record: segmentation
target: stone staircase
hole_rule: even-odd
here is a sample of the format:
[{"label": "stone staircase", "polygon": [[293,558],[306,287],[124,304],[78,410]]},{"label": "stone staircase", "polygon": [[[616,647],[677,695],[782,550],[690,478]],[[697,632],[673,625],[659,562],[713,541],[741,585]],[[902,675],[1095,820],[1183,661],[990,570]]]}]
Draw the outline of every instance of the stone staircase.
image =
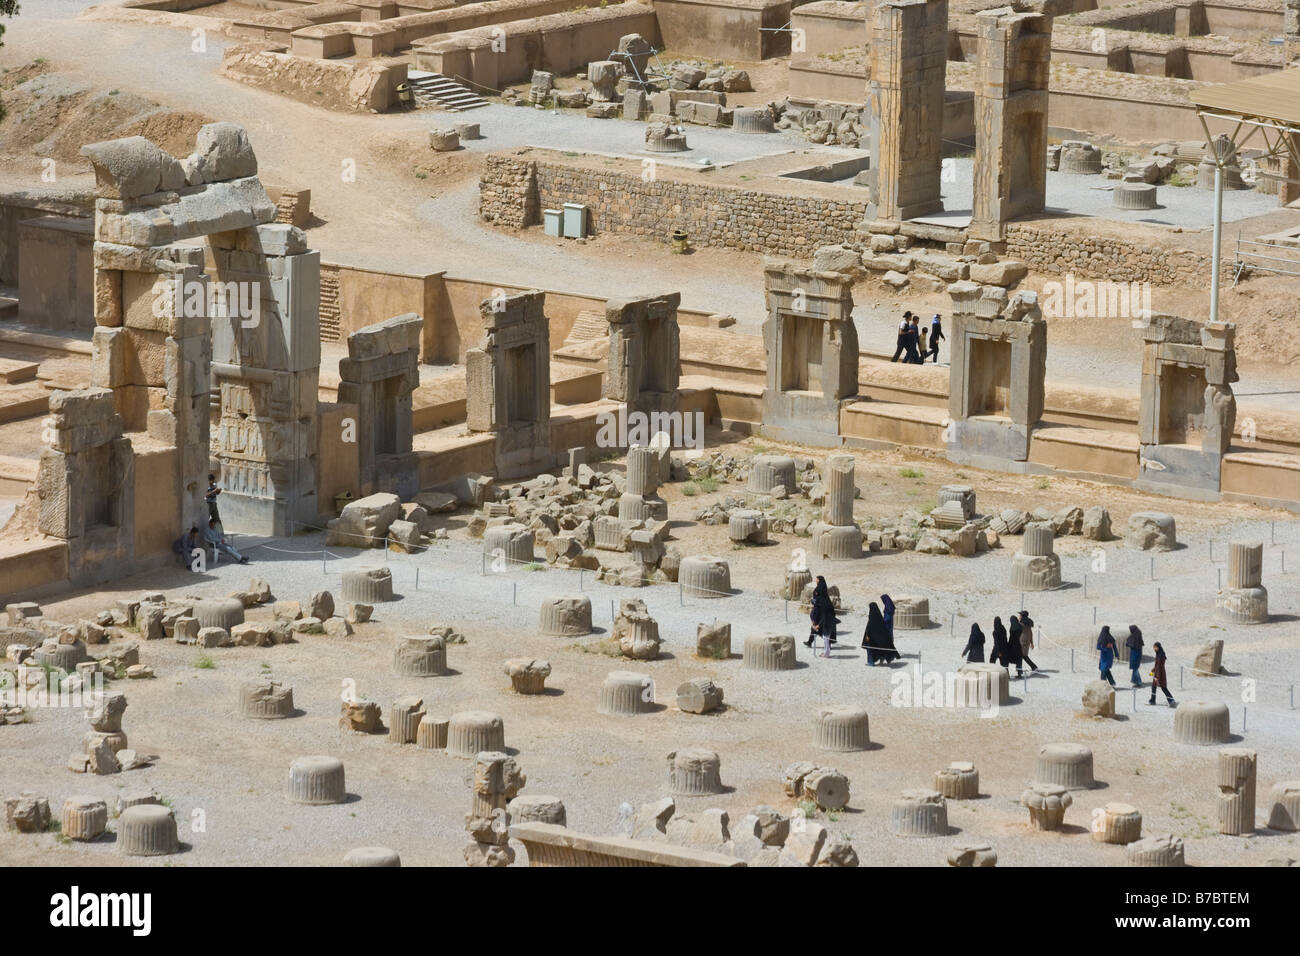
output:
[{"label": "stone staircase", "polygon": [[583,311],[578,314],[569,333],[565,339],[563,345],[568,346],[598,338],[609,337],[609,324],[604,314],[596,311]]},{"label": "stone staircase", "polygon": [[320,270],[319,297],[319,323],[320,341],[325,342],[336,342],[340,340],[340,316],[338,267],[321,264]]},{"label": "stone staircase", "polygon": [[487,101],[460,84],[440,74],[414,70],[410,70],[406,77],[417,106],[441,106],[455,113],[489,105]]}]

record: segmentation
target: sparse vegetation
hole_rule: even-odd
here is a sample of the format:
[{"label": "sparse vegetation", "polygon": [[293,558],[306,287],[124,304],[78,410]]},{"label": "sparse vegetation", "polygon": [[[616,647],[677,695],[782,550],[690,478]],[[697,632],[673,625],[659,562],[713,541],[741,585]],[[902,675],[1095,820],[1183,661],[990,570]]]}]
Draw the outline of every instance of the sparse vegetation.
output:
[{"label": "sparse vegetation", "polygon": [[919,479],[924,477],[923,471],[910,467],[904,467],[899,469],[899,474],[901,477]]},{"label": "sparse vegetation", "polygon": [[682,494],[687,497],[692,497],[699,493],[699,486],[694,482],[687,482],[682,487]]},{"label": "sparse vegetation", "polygon": [[212,657],[208,655],[200,655],[195,666],[199,669],[216,669],[216,664]]}]

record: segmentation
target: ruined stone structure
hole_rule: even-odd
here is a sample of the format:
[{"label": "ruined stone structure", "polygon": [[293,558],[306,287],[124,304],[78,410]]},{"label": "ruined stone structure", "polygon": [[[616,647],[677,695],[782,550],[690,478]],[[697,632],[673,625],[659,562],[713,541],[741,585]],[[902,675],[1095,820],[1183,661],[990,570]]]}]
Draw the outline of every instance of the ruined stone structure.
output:
[{"label": "ruined stone structure", "polygon": [[348,357],[339,362],[339,401],[357,405],[356,433],[361,493],[391,492],[407,501],[419,491],[419,471],[417,458],[412,449],[412,394],[419,384],[418,368],[422,321],[416,313],[407,313],[357,331],[348,337]]},{"label": "ruined stone structure", "polygon": [[872,10],[867,28],[871,54],[868,88],[871,111],[871,139],[874,164],[869,178],[872,192],[868,219],[906,220],[942,211],[940,187],[943,113],[948,35],[948,0],[887,0]]},{"label": "ruined stone structure", "polygon": [[122,420],[115,410],[113,393],[105,388],[52,393],[49,400],[52,417],[47,419],[49,446],[41,454],[36,486],[39,499],[38,529],[43,533],[67,543],[69,580],[75,585],[96,583],[122,574],[132,563],[134,552],[134,456],[130,439],[122,436]]},{"label": "ruined stone structure", "polygon": [[608,369],[604,381],[604,398],[625,403],[628,412],[669,413],[676,411],[680,376],[680,343],[677,313],[681,293],[671,293],[663,296],[613,300],[606,304],[606,315],[609,325],[609,350]]},{"label": "ruined stone structure", "polygon": [[770,437],[829,447],[839,444],[839,406],[858,391],[858,339],[852,319],[852,277],[836,272],[819,272],[787,262],[767,262],[764,269],[768,316],[762,328],[767,360],[767,381],[763,398],[762,433]]},{"label": "ruined stone structure", "polygon": [[480,307],[485,333],[483,344],[466,352],[467,420],[470,432],[489,432],[495,436],[496,478],[510,478],[546,470],[553,464],[550,443],[550,356],[548,323],[544,311],[544,293],[536,290],[484,300]]},{"label": "ruined stone structure", "polygon": [[[290,502],[314,491],[314,476],[285,466],[310,452],[314,429],[316,368],[319,364],[317,319],[318,259],[296,227],[272,224],[277,212],[257,177],[257,162],[243,128],[226,122],[201,127],[194,152],[181,162],[139,136],[83,147],[96,172],[95,317],[93,383],[111,389],[125,432],[147,431],[151,439],[177,448],[175,482],[180,518],[188,522],[203,513],[202,494],[209,463],[209,405],[215,343],[221,348],[216,383],[222,390],[223,422],[217,455],[233,461],[227,487],[233,525],[250,515],[262,520],[277,508],[241,507],[238,497]],[[207,236],[214,274],[205,274],[204,249],[180,242]],[[277,387],[273,372],[290,373]]]},{"label": "ruined stone structure", "polygon": [[1205,324],[1170,315],[1155,315],[1143,329],[1144,346],[1138,428],[1141,458],[1137,487],[1159,491],[1171,485],[1213,493],[1220,491],[1221,458],[1228,452],[1236,419],[1236,401],[1230,384],[1238,380],[1235,351],[1235,326],[1230,323]]},{"label": "ruined stone structure", "polygon": [[303,232],[290,224],[274,223],[210,236],[209,245],[215,266],[211,280],[225,290],[225,303],[239,291],[241,306],[249,297],[241,290],[248,289],[258,300],[252,314],[226,306],[211,313],[212,346],[211,389],[219,398],[220,413],[215,444],[223,486],[221,503],[223,526],[263,534],[292,534],[292,521],[314,521],[317,515],[317,395],[320,359],[319,309],[320,253],[308,249]]},{"label": "ruined stone structure", "polygon": [[1045,205],[1046,167],[1042,160],[1047,144],[1048,86],[1051,50],[1051,18],[1038,13],[1018,12],[1006,7],[977,13],[978,47],[975,87],[975,119],[976,141],[973,187],[973,209],[969,235],[976,240],[1002,241],[1004,223],[1024,214],[1042,211]]},{"label": "ruined stone structure", "polygon": [[1047,328],[1034,292],[1016,292],[1008,301],[1005,290],[962,280],[947,287],[953,303],[949,405],[950,426],[947,441],[950,458],[959,463],[985,464],[1005,469],[1007,462],[1025,462],[1028,457],[1032,431],[1042,416],[1044,408]]}]

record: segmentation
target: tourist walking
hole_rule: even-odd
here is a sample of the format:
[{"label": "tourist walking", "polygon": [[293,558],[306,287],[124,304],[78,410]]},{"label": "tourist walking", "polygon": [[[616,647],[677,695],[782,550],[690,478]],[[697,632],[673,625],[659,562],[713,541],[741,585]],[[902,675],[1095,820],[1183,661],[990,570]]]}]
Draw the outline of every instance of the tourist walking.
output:
[{"label": "tourist walking", "polygon": [[918,341],[919,363],[924,365],[925,357],[929,350],[928,339],[928,332],[927,328],[922,326],[918,330]]},{"label": "tourist walking", "polygon": [[1024,662],[1029,665],[1033,673],[1038,670],[1037,665],[1032,661],[1029,652],[1034,646],[1034,623],[1026,610],[1022,610],[1019,615],[1020,633],[1020,645]]},{"label": "tourist walking", "polygon": [[829,656],[829,646],[836,641],[836,626],[838,622],[835,611],[824,576],[818,575],[811,602],[810,615],[812,626],[806,646],[811,646],[815,637],[820,636],[823,642],[824,656]]},{"label": "tourist walking", "polygon": [[906,354],[905,363],[912,364],[919,364],[923,361],[918,351],[919,331],[919,315],[914,314],[911,318],[905,344]]},{"label": "tourist walking", "polygon": [[894,633],[895,605],[891,598],[888,594],[881,594],[882,616],[886,625],[889,642],[889,647],[894,647]]},{"label": "tourist walking", "polygon": [[972,623],[968,641],[961,653],[964,659],[969,663],[984,663],[984,656],[985,636],[977,623]]},{"label": "tourist walking", "polygon": [[939,315],[935,314],[931,321],[929,340],[929,354],[931,355],[933,363],[937,363],[939,350],[939,341],[946,338],[942,328],[941,320]]},{"label": "tourist walking", "polygon": [[989,662],[1007,667],[1010,662],[1008,653],[1007,632],[999,617],[995,617],[992,629],[992,649],[989,656]]},{"label": "tourist walking", "polygon": [[863,637],[862,648],[867,650],[867,664],[872,667],[881,662],[879,652],[883,650],[889,643],[888,627],[881,612],[879,605],[872,601],[869,605],[868,617]]},{"label": "tourist walking", "polygon": [[1023,656],[1020,638],[1021,623],[1014,612],[1009,618],[1009,633],[1006,645],[1006,658],[1008,663],[1015,665],[1017,678],[1023,677]]},{"label": "tourist walking", "polygon": [[1151,674],[1152,679],[1151,694],[1149,701],[1150,705],[1156,705],[1156,692],[1158,687],[1163,693],[1170,707],[1176,707],[1176,702],[1167,686],[1166,667],[1166,655],[1160,642],[1153,642],[1153,650],[1155,660]]},{"label": "tourist walking", "polygon": [[906,349],[907,340],[910,334],[912,313],[909,310],[904,312],[903,316],[897,331],[896,344],[896,349],[891,359],[891,362],[897,362]]},{"label": "tourist walking", "polygon": [[1131,686],[1136,687],[1145,686],[1140,676],[1140,669],[1144,642],[1140,629],[1135,625],[1131,625],[1129,635],[1126,641],[1126,647],[1128,651],[1128,662],[1131,673]]},{"label": "tourist walking", "polygon": [[1103,626],[1099,635],[1096,646],[1099,653],[1099,669],[1101,677],[1114,687],[1116,683],[1111,671],[1117,652],[1116,643],[1110,632],[1109,626]]}]

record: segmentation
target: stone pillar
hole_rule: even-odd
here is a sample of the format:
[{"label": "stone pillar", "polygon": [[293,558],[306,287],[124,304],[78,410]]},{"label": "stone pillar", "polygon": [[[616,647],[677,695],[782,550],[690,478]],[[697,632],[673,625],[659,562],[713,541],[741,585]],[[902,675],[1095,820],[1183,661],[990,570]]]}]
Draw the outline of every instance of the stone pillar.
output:
[{"label": "stone pillar", "polygon": [[1154,315],[1143,328],[1144,345],[1139,416],[1140,465],[1136,486],[1144,490],[1163,491],[1170,485],[1218,493],[1222,456],[1229,450],[1236,417],[1236,405],[1230,384],[1238,380],[1235,353],[1235,326],[1230,323],[1203,324],[1194,320],[1168,315]]},{"label": "stone pillar", "polygon": [[1220,833],[1232,835],[1252,834],[1255,829],[1257,755],[1255,751],[1239,747],[1230,747],[1220,750],[1218,758],[1218,824]]},{"label": "stone pillar", "polygon": [[826,497],[822,520],[833,526],[853,525],[853,503],[855,495],[855,460],[850,455],[833,455],[828,457],[823,473],[823,479]]},{"label": "stone pillar", "polygon": [[[1300,0],[1284,0],[1284,62],[1290,65],[1300,65]],[[1300,185],[1292,188],[1300,190]],[[1283,199],[1284,204],[1290,200]]]},{"label": "stone pillar", "polygon": [[[609,325],[609,353],[603,392],[605,398],[626,403],[627,411],[648,414],[677,412],[680,372],[680,337],[677,314],[681,293],[671,293],[664,296],[611,300],[606,304],[606,315]],[[652,426],[646,444],[657,430],[667,430],[667,421],[660,426]]]},{"label": "stone pillar", "polygon": [[1035,292],[1019,291],[1009,298],[1003,289],[962,280],[947,287],[953,303],[949,397],[948,456],[958,463],[978,464],[982,461],[995,468],[1005,461],[1027,461],[1032,432],[1042,417],[1044,407],[1047,330]]},{"label": "stone pillar", "polygon": [[871,106],[872,177],[874,181],[867,219],[907,220],[943,211],[940,188],[943,114],[948,36],[948,0],[886,0],[871,11],[868,29],[870,57],[868,92]]},{"label": "stone pillar", "polygon": [[1022,215],[1042,211],[1045,205],[1048,92],[1050,69],[1051,18],[1038,13],[1013,12],[1008,8],[978,12],[975,17],[978,45],[974,100],[976,141],[973,181],[973,209],[969,233],[971,238],[996,242],[1004,240],[1003,224]]},{"label": "stone pillar", "polygon": [[550,415],[550,367],[549,326],[544,310],[545,293],[534,290],[513,295],[486,299],[479,307],[485,333],[482,343],[466,353],[467,423],[470,432],[491,433],[495,438],[496,478],[506,479],[546,470],[552,466]]},{"label": "stone pillar", "polygon": [[839,412],[844,400],[858,393],[858,338],[853,320],[852,277],[837,272],[820,272],[788,262],[767,261],[764,268],[768,316],[762,327],[767,364],[767,385],[763,397],[761,433],[772,438],[828,447],[839,447]]},{"label": "stone pillar", "polygon": [[214,236],[210,243],[215,265],[213,280],[228,289],[248,289],[257,299],[257,313],[246,317],[238,309],[226,308],[212,315],[212,389],[219,401],[216,448],[223,491],[220,501],[223,525],[229,529],[268,535],[289,535],[295,521],[315,522],[318,515],[333,508],[317,506],[317,398],[320,358],[319,310],[320,254],[308,248],[302,231],[286,224],[270,224]]},{"label": "stone pillar", "polygon": [[41,533],[65,542],[68,548],[68,577],[74,586],[93,584],[130,573],[134,558],[135,508],[135,459],[131,440],[123,436],[123,421],[115,410],[113,391],[94,387],[86,390],[51,392],[49,399],[50,417],[46,419],[49,446],[41,452],[36,483],[38,501],[37,528]]},{"label": "stone pillar", "polygon": [[477,754],[472,782],[472,807],[466,818],[466,827],[472,840],[463,852],[468,866],[504,867],[513,863],[515,854],[508,844],[510,820],[507,804],[523,789],[527,779],[513,759],[503,752],[485,751]]},{"label": "stone pillar", "polygon": [[[339,402],[358,406],[355,435],[362,495],[390,491],[405,500],[414,496],[420,488],[418,459],[413,450],[413,393],[419,386],[419,355],[423,326],[420,315],[407,313],[364,328],[348,336],[348,357],[339,362],[340,383],[338,392]],[[321,436],[331,441],[338,440],[338,436]]]},{"label": "stone pillar", "polygon": [[1268,592],[1261,584],[1263,544],[1258,542],[1231,542],[1229,548],[1228,575],[1226,587],[1219,591],[1216,597],[1216,609],[1220,618],[1239,624],[1265,623],[1268,619]]}]

